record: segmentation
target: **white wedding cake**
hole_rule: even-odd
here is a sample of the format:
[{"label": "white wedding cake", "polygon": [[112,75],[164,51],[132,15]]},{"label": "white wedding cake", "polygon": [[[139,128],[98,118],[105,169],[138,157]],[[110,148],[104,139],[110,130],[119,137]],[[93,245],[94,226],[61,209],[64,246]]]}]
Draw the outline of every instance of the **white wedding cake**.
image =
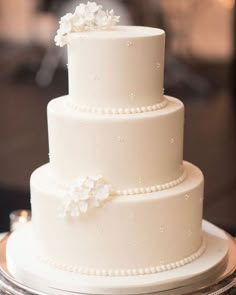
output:
[{"label": "white wedding cake", "polygon": [[165,33],[161,29],[137,26],[115,26],[119,19],[112,11],[104,11],[100,5],[90,2],[78,6],[73,14],[68,14],[63,17],[55,40],[58,46],[68,45],[69,94],[52,100],[48,106],[49,154],[50,162],[32,173],[31,182],[32,222],[30,230],[35,255],[43,264],[68,273],[90,277],[126,277],[165,273],[178,269],[199,259],[206,249],[206,239],[202,229],[203,187],[204,180],[201,171],[194,165],[183,160],[184,106],[178,99],[164,95],[163,83],[165,40]]}]

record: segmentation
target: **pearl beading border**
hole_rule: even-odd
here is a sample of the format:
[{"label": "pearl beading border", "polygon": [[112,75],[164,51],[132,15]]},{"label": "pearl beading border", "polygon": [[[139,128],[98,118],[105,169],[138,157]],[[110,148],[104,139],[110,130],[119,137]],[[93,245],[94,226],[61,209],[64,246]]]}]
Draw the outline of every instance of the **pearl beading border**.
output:
[{"label": "pearl beading border", "polygon": [[161,102],[153,105],[139,107],[127,108],[108,108],[96,107],[84,106],[80,106],[76,104],[72,103],[69,99],[66,103],[69,107],[77,111],[82,112],[88,113],[107,114],[121,115],[128,114],[133,114],[149,112],[158,110],[164,108],[167,104],[168,103],[167,99],[163,99]]},{"label": "pearl beading border", "polygon": [[167,189],[169,189],[183,182],[186,177],[186,172],[184,169],[182,175],[178,178],[169,182],[163,184],[150,186],[146,187],[142,187],[138,188],[123,190],[117,190],[111,191],[111,195],[117,196],[128,195],[132,195],[143,194],[148,193],[161,191]]},{"label": "pearl beading border", "polygon": [[[143,194],[161,191],[167,189],[169,189],[176,186],[184,181],[187,175],[186,171],[184,169],[180,177],[176,179],[166,183],[162,184],[144,187],[139,187],[130,189],[118,190],[111,190],[110,195],[111,196],[121,196],[134,195]],[[54,178],[54,182],[65,189],[69,189],[69,185],[65,183],[58,181]]]},{"label": "pearl beading border", "polygon": [[145,275],[158,273],[178,268],[192,262],[198,258],[202,255],[206,248],[206,242],[204,236],[200,248],[196,252],[189,256],[176,262],[161,265],[143,268],[133,269],[96,269],[76,266],[69,266],[65,264],[61,264],[56,262],[49,258],[44,258],[39,255],[40,260],[52,266],[65,271],[77,273],[82,275],[101,276],[130,276]]}]

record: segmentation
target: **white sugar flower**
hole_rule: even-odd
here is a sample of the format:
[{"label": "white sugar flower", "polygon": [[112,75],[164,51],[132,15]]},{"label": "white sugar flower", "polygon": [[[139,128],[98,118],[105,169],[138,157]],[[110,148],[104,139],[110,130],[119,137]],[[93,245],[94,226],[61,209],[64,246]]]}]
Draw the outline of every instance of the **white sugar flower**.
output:
[{"label": "white sugar flower", "polygon": [[81,4],[77,6],[74,13],[68,13],[62,17],[59,23],[60,25],[59,29],[55,38],[56,45],[61,47],[69,43],[69,34],[73,32],[89,31],[102,29],[101,30],[107,29],[112,26],[119,22],[119,16],[115,16],[113,10],[108,11],[103,10],[102,5],[98,5],[94,2],[87,2],[87,4]]},{"label": "white sugar flower", "polygon": [[91,19],[92,16],[101,9],[102,9],[102,6],[100,5],[98,5],[94,2],[88,2],[87,5],[83,4],[78,5],[75,10],[75,15],[81,17],[85,18],[86,19]]},{"label": "white sugar flower", "polygon": [[93,21],[95,17],[95,13],[99,11],[101,8],[102,7],[98,5],[94,2],[88,2],[87,5],[85,5],[83,4],[82,6],[80,5],[76,8],[75,13],[76,16],[83,18],[87,21],[89,22]]},{"label": "white sugar flower", "polygon": [[98,11],[98,12],[95,17],[95,22],[96,26],[100,27],[104,27],[107,26],[108,20],[106,12],[102,10]]},{"label": "white sugar flower", "polygon": [[98,201],[102,201],[108,198],[110,193],[110,186],[107,185],[103,186],[105,185],[102,185],[98,186],[98,187],[95,193],[94,198]]},{"label": "white sugar flower", "polygon": [[79,208],[81,213],[86,213],[88,209],[88,202],[80,202],[79,204]]},{"label": "white sugar flower", "polygon": [[112,26],[119,22],[120,18],[120,16],[116,16],[114,15],[114,11],[113,9],[111,10],[108,12],[107,11],[109,21],[109,25]]},{"label": "white sugar flower", "polygon": [[103,8],[102,7],[101,5],[97,5],[96,2],[89,2],[88,0],[87,7],[87,8],[90,12],[95,13]]},{"label": "white sugar flower", "polygon": [[85,18],[81,16],[82,17],[79,17],[75,16],[73,23],[74,27],[73,25],[73,32],[77,32],[82,31],[86,23],[86,22]]},{"label": "white sugar flower", "polygon": [[73,182],[68,191],[62,204],[61,208],[59,208],[59,212],[60,216],[65,217],[67,216],[78,217],[82,214],[84,214],[91,208],[100,206],[102,202],[104,202],[110,195],[111,189],[110,185],[106,184],[102,176],[98,175],[93,177],[92,176],[88,177],[79,177]]},{"label": "white sugar flower", "polygon": [[62,17],[59,23],[60,25],[60,31],[63,35],[66,34],[70,33],[72,31],[73,27],[73,23],[74,15],[70,13],[67,13],[66,15]]},{"label": "white sugar flower", "polygon": [[64,45],[68,44],[69,40],[69,36],[67,35],[63,35],[63,33],[59,30],[58,29],[57,34],[54,39],[55,42],[57,46],[63,47]]},{"label": "white sugar flower", "polygon": [[85,14],[86,8],[86,4],[82,4],[84,3],[80,4],[80,5],[76,7],[75,11],[75,15],[79,16],[83,16]]}]

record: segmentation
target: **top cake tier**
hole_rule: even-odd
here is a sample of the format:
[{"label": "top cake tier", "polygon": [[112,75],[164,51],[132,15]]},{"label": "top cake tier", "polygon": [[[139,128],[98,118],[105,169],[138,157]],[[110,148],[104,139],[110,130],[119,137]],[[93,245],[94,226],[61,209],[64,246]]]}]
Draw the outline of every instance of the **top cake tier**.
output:
[{"label": "top cake tier", "polygon": [[71,103],[79,107],[96,108],[134,108],[154,105],[160,103],[163,99],[163,80],[164,64],[165,34],[163,30],[153,28],[137,26],[114,26],[112,29],[103,31],[95,31],[71,33],[68,48],[69,91],[69,95]]}]

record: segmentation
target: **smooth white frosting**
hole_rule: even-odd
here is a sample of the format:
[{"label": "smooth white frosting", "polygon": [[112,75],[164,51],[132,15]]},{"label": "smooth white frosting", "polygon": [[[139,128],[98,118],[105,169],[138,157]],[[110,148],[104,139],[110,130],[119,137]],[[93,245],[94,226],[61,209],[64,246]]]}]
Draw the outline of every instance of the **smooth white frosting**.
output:
[{"label": "smooth white frosting", "polygon": [[145,113],[130,114],[124,115],[106,115],[81,113],[65,105],[68,97],[66,96],[51,101],[48,106],[48,119],[49,141],[50,161],[52,176],[58,184],[69,185],[79,176],[101,175],[111,184],[114,190],[125,190],[149,187],[165,184],[177,180],[182,174],[183,133],[184,117],[184,106],[178,99],[167,97],[168,102],[167,106],[159,110]]},{"label": "smooth white frosting", "polygon": [[11,275],[18,281],[44,294],[51,294],[54,289],[55,293],[64,295],[68,292],[83,294],[118,294],[122,295],[133,294],[138,294],[165,293],[170,291],[173,295],[188,294],[192,294],[195,290],[205,286],[213,284],[218,277],[224,272],[227,261],[228,254],[235,250],[235,242],[224,231],[203,220],[203,236],[206,243],[206,248],[203,254],[197,259],[186,265],[170,270],[162,272],[139,275],[134,275],[116,277],[91,275],[91,276],[63,270],[49,266],[41,260],[35,254],[35,249],[32,236],[34,230],[32,224],[26,225],[22,230],[13,232],[8,239],[6,256],[7,260],[7,268]]},{"label": "smooth white frosting", "polygon": [[42,261],[52,266],[63,270],[69,272],[73,272],[85,275],[98,276],[130,276],[145,275],[158,273],[166,271],[175,269],[183,266],[192,262],[198,258],[202,255],[206,248],[206,244],[204,236],[200,248],[196,252],[185,258],[178,261],[174,261],[171,263],[148,267],[143,268],[123,269],[98,269],[82,267],[75,265],[71,266],[63,264],[61,264],[56,261],[51,260],[50,258],[42,257],[37,257]]},{"label": "smooth white frosting", "polygon": [[188,176],[182,183],[175,187],[158,192],[140,195],[131,195],[116,197],[110,199],[97,209],[90,210],[78,219],[70,217],[62,218],[58,217],[58,210],[66,192],[50,180],[50,166],[46,165],[36,170],[31,177],[31,193],[35,246],[39,256],[54,261],[55,265],[67,269],[93,269],[106,270],[107,274],[111,270],[123,270],[127,275],[127,270],[138,269],[147,269],[173,264],[193,256],[201,247],[202,237],[201,223],[202,218],[203,177],[201,170],[186,162],[184,166]]},{"label": "smooth white frosting", "polygon": [[133,108],[154,105],[162,101],[163,97],[164,48],[165,44],[165,32],[159,29],[143,27],[127,26],[115,26],[112,30],[92,32],[82,32],[70,34],[70,41],[68,45],[69,96],[73,103],[82,106],[100,108]]}]

